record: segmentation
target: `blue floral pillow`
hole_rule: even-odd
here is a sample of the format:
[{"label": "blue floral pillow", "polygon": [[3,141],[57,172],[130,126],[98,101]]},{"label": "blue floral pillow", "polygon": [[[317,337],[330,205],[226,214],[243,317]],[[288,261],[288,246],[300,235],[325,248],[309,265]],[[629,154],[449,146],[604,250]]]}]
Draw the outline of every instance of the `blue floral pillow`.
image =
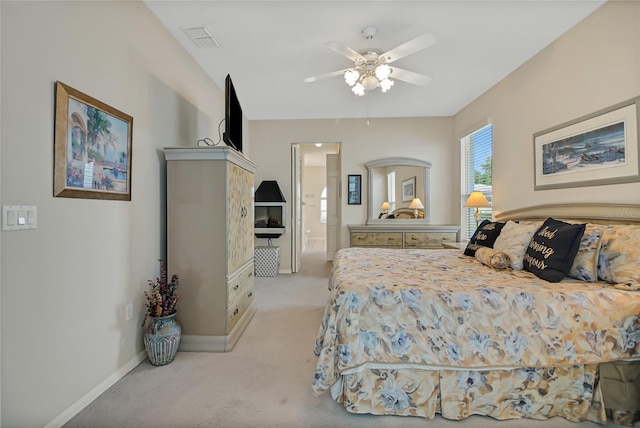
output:
[{"label": "blue floral pillow", "polygon": [[603,280],[612,283],[618,288],[630,290],[640,290],[640,226],[630,225],[616,225],[605,229],[602,236],[598,262],[598,277]]},{"label": "blue floral pillow", "polygon": [[596,224],[588,223],[582,236],[578,252],[575,258],[572,266],[567,276],[588,282],[598,282],[598,258],[603,230],[605,226]]}]

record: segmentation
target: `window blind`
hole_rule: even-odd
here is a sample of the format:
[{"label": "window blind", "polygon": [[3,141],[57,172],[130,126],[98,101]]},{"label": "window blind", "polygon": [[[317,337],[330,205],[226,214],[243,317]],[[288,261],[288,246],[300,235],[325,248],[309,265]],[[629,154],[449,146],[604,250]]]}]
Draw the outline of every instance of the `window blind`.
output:
[{"label": "window blind", "polygon": [[[491,205],[492,199],[492,125],[490,124],[475,131],[461,139],[461,240],[468,240],[476,229],[475,208],[465,208],[464,205],[471,192],[481,190]],[[479,222],[485,219],[492,219],[492,208],[488,208],[480,208]]]},{"label": "window blind", "polygon": [[395,181],[395,172],[394,171],[387,173],[387,194],[388,192],[387,198],[390,205],[389,213],[393,212],[396,208]]}]

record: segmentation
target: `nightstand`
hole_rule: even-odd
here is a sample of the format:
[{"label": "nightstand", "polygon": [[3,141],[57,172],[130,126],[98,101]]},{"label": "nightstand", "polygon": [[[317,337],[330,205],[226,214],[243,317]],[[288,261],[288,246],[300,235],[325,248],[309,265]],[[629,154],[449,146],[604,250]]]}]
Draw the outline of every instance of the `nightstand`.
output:
[{"label": "nightstand", "polygon": [[464,250],[466,247],[468,243],[466,242],[442,242],[442,246],[446,249],[457,249]]}]

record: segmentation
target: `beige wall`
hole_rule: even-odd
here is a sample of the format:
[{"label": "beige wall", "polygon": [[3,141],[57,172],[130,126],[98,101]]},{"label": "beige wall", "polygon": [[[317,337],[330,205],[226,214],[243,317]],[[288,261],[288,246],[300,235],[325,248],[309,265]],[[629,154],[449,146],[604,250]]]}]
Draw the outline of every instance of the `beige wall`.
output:
[{"label": "beige wall", "polygon": [[533,134],[620,102],[640,95],[640,2],[615,1],[607,3],[456,115],[454,122],[456,137],[460,137],[476,125],[487,120],[494,124],[493,193],[494,211],[498,212],[532,205],[552,203],[597,202],[640,203],[640,183],[534,191],[533,150]]},{"label": "beige wall", "polygon": [[[158,275],[158,259],[165,255],[164,146],[193,145],[198,138],[217,136],[217,124],[223,118],[224,102],[220,91],[141,2],[1,2],[2,79],[1,180],[2,205],[37,205],[39,226],[36,230],[2,232],[1,264],[2,268],[2,427],[58,425],[145,357],[142,342],[143,291],[147,279]],[[61,198],[52,197],[54,82],[59,80],[133,116],[132,200],[127,202]],[[134,306],[134,320],[125,321],[124,307],[130,301]]]},{"label": "beige wall", "polygon": [[[365,119],[254,121],[250,121],[252,158],[258,165],[256,180],[257,184],[265,179],[277,180],[287,200],[287,213],[291,215],[291,144],[306,142],[341,142],[342,182],[342,195],[346,194],[347,174],[361,174],[363,179],[362,192],[362,205],[348,205],[344,196],[341,203],[342,214],[341,247],[349,246],[347,224],[364,224],[367,216],[367,187],[365,163],[377,159],[392,156],[402,156],[418,158],[432,163],[431,176],[431,223],[436,224],[454,224],[458,222],[453,198],[459,187],[456,176],[452,173],[455,163],[455,146],[452,133],[453,118],[392,118],[386,119],[371,119],[369,127]],[[291,220],[288,219],[286,233],[279,239],[280,251],[280,270],[291,270]]]},{"label": "beige wall", "polygon": [[[2,205],[37,205],[39,229],[19,232],[2,232],[0,265],[2,286],[1,402],[3,426],[42,426],[52,421],[58,424],[138,361],[143,352],[140,324],[144,309],[142,295],[147,279],[157,275],[157,258],[165,256],[164,172],[162,146],[192,145],[197,138],[217,136],[217,125],[223,115],[222,93],[140,2],[4,2],[0,3],[2,120],[0,178]],[[431,162],[431,215],[433,223],[458,223],[459,166],[457,137],[487,121],[494,123],[494,203],[497,211],[544,203],[598,201],[640,203],[640,183],[533,192],[532,134],[640,94],[640,2],[609,2],[452,118],[372,119],[368,127],[365,120],[252,121],[246,125],[246,135],[253,136],[248,154],[259,166],[256,182],[276,178],[289,202],[291,195],[290,144],[300,142],[341,142],[343,189],[347,174],[363,174],[363,206],[351,206],[342,201],[342,246],[347,244],[346,225],[362,223],[366,218],[366,174],[364,162],[388,156],[411,156]],[[52,197],[53,86],[58,79],[134,117],[132,202],[78,200]],[[281,248],[281,268],[290,268],[290,244]],[[136,309],[133,321],[124,321],[124,305],[130,301]],[[290,218],[281,243],[290,241]]]}]

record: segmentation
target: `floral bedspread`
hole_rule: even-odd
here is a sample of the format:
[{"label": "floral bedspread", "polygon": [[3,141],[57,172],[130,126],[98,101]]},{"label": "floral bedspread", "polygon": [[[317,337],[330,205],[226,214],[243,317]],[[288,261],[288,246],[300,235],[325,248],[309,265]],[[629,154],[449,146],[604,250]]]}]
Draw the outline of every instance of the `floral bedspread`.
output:
[{"label": "floral bedspread", "polygon": [[410,250],[347,248],[339,251],[335,256],[329,284],[331,294],[316,341],[315,355],[319,356],[312,388],[318,394],[330,389],[342,375],[373,369],[396,368],[507,370],[522,367],[535,368],[584,365],[627,359],[640,360],[640,292],[617,289],[600,283],[588,283],[568,278],[558,283],[548,283],[525,271],[497,271],[456,250]]}]

